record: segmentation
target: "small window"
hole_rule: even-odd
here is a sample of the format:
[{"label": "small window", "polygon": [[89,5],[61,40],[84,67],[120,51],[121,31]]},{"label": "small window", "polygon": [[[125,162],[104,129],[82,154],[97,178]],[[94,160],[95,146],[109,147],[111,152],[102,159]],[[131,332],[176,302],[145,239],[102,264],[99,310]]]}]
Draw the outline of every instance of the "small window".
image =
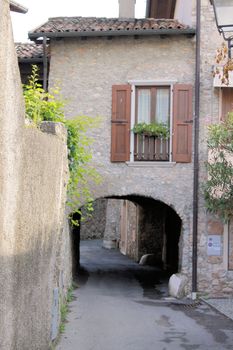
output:
[{"label": "small window", "polygon": [[137,88],[136,103],[136,122],[139,123],[145,122],[146,123],[153,123],[153,122],[169,124],[170,116],[170,87],[141,87]]},{"label": "small window", "polygon": [[233,88],[224,88],[226,87],[222,88],[222,102],[221,115],[221,119],[224,121],[229,112],[233,112]]},{"label": "small window", "polygon": [[[161,85],[153,85],[149,82],[144,84],[135,81],[134,85],[112,85],[112,92],[111,149],[111,162],[142,161],[170,161],[182,163],[190,163],[192,159],[192,124],[193,114],[192,107],[193,103],[192,94],[192,85],[188,84]],[[141,123],[149,124],[154,123],[161,123],[165,125],[137,125]],[[171,95],[173,103],[171,107]],[[134,111],[130,109],[134,105]]]},{"label": "small window", "polygon": [[[149,124],[153,123],[164,124],[168,130],[169,129],[170,119],[170,87],[152,86],[141,86],[136,88],[136,124],[144,123]],[[168,137],[157,137],[148,133],[139,134],[135,133],[134,136],[134,161],[169,161],[169,155],[170,141]]]}]

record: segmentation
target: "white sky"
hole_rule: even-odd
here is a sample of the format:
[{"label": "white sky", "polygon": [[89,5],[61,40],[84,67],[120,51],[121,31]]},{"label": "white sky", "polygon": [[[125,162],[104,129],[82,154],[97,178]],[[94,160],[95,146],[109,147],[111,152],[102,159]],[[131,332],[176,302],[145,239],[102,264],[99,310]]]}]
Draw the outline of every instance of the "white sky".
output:
[{"label": "white sky", "polygon": [[[118,17],[118,0],[17,0],[17,2],[26,7],[29,11],[25,14],[22,14],[11,12],[11,15],[15,42],[26,42],[28,39],[28,31],[32,30],[43,23],[46,22],[49,17],[65,16],[102,17]],[[141,18],[145,17],[146,0],[136,0],[136,17]]]}]

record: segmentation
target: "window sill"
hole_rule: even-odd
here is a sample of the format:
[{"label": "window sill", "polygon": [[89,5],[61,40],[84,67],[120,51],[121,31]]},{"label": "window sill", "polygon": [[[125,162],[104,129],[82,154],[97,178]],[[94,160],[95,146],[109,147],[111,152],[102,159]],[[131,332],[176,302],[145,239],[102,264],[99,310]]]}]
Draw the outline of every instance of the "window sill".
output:
[{"label": "window sill", "polygon": [[169,168],[174,167],[176,164],[176,162],[169,162],[151,161],[136,161],[134,162],[126,162],[127,166],[132,167],[152,167]]}]

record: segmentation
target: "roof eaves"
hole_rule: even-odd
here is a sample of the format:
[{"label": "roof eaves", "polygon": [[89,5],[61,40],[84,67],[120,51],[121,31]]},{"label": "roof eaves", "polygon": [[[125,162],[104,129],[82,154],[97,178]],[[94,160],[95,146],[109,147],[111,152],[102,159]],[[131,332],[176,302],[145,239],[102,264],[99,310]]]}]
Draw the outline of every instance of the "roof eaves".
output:
[{"label": "roof eaves", "polygon": [[54,32],[41,32],[37,33],[29,32],[28,36],[30,40],[35,40],[41,37],[53,38],[84,37],[94,37],[117,36],[140,36],[163,35],[189,35],[193,36],[196,34],[196,30],[193,28],[189,28],[185,29],[158,29],[124,30],[94,31],[70,31],[64,32],[60,31]]},{"label": "roof eaves", "polygon": [[10,3],[10,9],[11,11],[20,13],[24,14],[28,12],[28,9],[22,5],[16,2],[11,0]]}]

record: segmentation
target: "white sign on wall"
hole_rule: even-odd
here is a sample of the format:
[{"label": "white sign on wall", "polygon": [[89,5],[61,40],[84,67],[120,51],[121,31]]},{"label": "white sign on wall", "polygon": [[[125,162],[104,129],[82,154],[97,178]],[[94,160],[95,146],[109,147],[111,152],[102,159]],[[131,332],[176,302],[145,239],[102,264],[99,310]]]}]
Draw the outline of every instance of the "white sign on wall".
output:
[{"label": "white sign on wall", "polygon": [[208,235],[207,248],[207,255],[210,256],[221,256],[222,254],[222,240],[220,235]]}]

